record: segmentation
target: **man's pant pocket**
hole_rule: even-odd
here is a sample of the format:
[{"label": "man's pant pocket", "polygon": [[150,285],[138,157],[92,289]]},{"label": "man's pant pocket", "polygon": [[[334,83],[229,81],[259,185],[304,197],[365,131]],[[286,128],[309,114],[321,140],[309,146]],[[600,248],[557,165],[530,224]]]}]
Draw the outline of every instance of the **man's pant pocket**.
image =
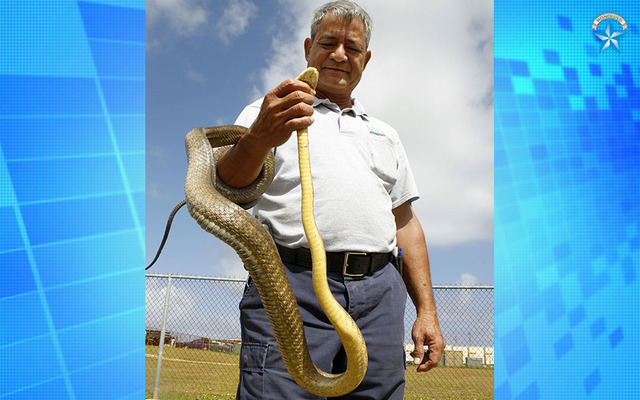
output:
[{"label": "man's pant pocket", "polygon": [[267,356],[269,349],[269,345],[258,343],[243,343],[241,348],[240,357],[240,376],[238,388],[236,396],[236,400],[264,399],[264,373]]}]

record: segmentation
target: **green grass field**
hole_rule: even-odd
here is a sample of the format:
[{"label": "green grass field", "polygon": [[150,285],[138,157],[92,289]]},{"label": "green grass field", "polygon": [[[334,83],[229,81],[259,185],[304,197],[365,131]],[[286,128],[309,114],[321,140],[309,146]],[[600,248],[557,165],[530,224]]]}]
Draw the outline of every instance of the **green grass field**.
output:
[{"label": "green grass field", "polygon": [[[176,348],[164,348],[158,398],[162,400],[191,400],[234,399],[238,378],[238,355],[192,349]],[[413,400],[442,400],[446,399],[465,400],[493,400],[493,368],[463,368],[439,367],[427,373],[417,373],[412,365],[406,371],[406,387],[404,399]],[[158,347],[146,345],[146,398],[151,400],[153,391],[157,361]]]}]

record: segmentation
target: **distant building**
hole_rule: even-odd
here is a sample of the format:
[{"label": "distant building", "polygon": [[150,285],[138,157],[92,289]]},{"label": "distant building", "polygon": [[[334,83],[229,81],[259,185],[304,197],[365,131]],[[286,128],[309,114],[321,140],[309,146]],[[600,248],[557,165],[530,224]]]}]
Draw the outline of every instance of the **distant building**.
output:
[{"label": "distant building", "polygon": [[[472,368],[487,367],[494,367],[494,347],[464,346],[446,346],[439,365],[451,367],[462,367],[464,366]],[[406,360],[407,364],[413,364],[413,358],[410,354],[414,349],[414,344],[405,344],[404,348],[406,355]],[[429,348],[425,345],[425,351]]]},{"label": "distant building", "polygon": [[[161,334],[161,330],[148,330],[148,328],[145,332],[145,345],[159,346]],[[175,347],[176,340],[172,336],[170,332],[165,332],[164,341],[165,346]]]}]

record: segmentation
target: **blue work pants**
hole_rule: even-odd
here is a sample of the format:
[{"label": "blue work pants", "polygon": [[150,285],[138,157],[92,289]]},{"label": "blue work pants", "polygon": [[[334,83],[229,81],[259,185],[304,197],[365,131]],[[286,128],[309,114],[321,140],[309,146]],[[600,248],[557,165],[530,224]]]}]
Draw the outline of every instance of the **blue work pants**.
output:
[{"label": "blue work pants", "polygon": [[[329,286],[336,299],[352,316],[361,330],[367,346],[369,362],[367,371],[362,383],[353,391],[339,399],[399,400],[403,399],[405,366],[404,337],[404,313],[407,296],[407,291],[400,275],[391,263],[370,275],[362,277],[345,277],[338,273],[329,273]],[[242,344],[240,360],[240,379],[236,399],[241,400],[272,399],[322,399],[305,391],[296,384],[286,370],[257,290],[250,279],[240,303],[242,335]],[[311,269],[285,263],[285,270],[298,303],[312,360],[321,369],[327,372],[340,373],[346,368],[346,358],[339,337],[319,306],[312,285]]]}]

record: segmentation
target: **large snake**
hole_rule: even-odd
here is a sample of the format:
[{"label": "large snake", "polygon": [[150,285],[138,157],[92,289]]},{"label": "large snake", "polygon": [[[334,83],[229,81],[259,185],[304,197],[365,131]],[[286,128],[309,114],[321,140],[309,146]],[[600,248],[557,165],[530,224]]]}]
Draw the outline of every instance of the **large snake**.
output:
[{"label": "large snake", "polygon": [[[253,185],[243,190],[238,190],[228,187],[217,178],[213,148],[234,144],[247,129],[237,126],[224,126],[207,128],[197,128],[188,133],[185,140],[188,159],[188,168],[185,186],[185,192],[189,212],[201,227],[229,245],[236,251],[255,284],[273,330],[276,341],[286,368],[296,383],[309,392],[322,397],[335,397],[351,392],[361,383],[367,368],[368,358],[365,343],[361,333],[351,316],[340,306],[331,293],[327,282],[326,267],[326,253],[315,222],[313,211],[313,192],[310,168],[307,129],[297,131],[302,197],[302,222],[312,255],[312,269],[314,290],[321,306],[340,337],[347,356],[347,370],[340,374],[332,374],[321,370],[312,361],[308,350],[299,309],[272,237],[259,221],[235,203],[250,207],[268,186],[273,178],[274,168],[273,154],[269,154],[260,176]],[[314,68],[308,68],[297,77],[315,89],[319,72]]]}]

